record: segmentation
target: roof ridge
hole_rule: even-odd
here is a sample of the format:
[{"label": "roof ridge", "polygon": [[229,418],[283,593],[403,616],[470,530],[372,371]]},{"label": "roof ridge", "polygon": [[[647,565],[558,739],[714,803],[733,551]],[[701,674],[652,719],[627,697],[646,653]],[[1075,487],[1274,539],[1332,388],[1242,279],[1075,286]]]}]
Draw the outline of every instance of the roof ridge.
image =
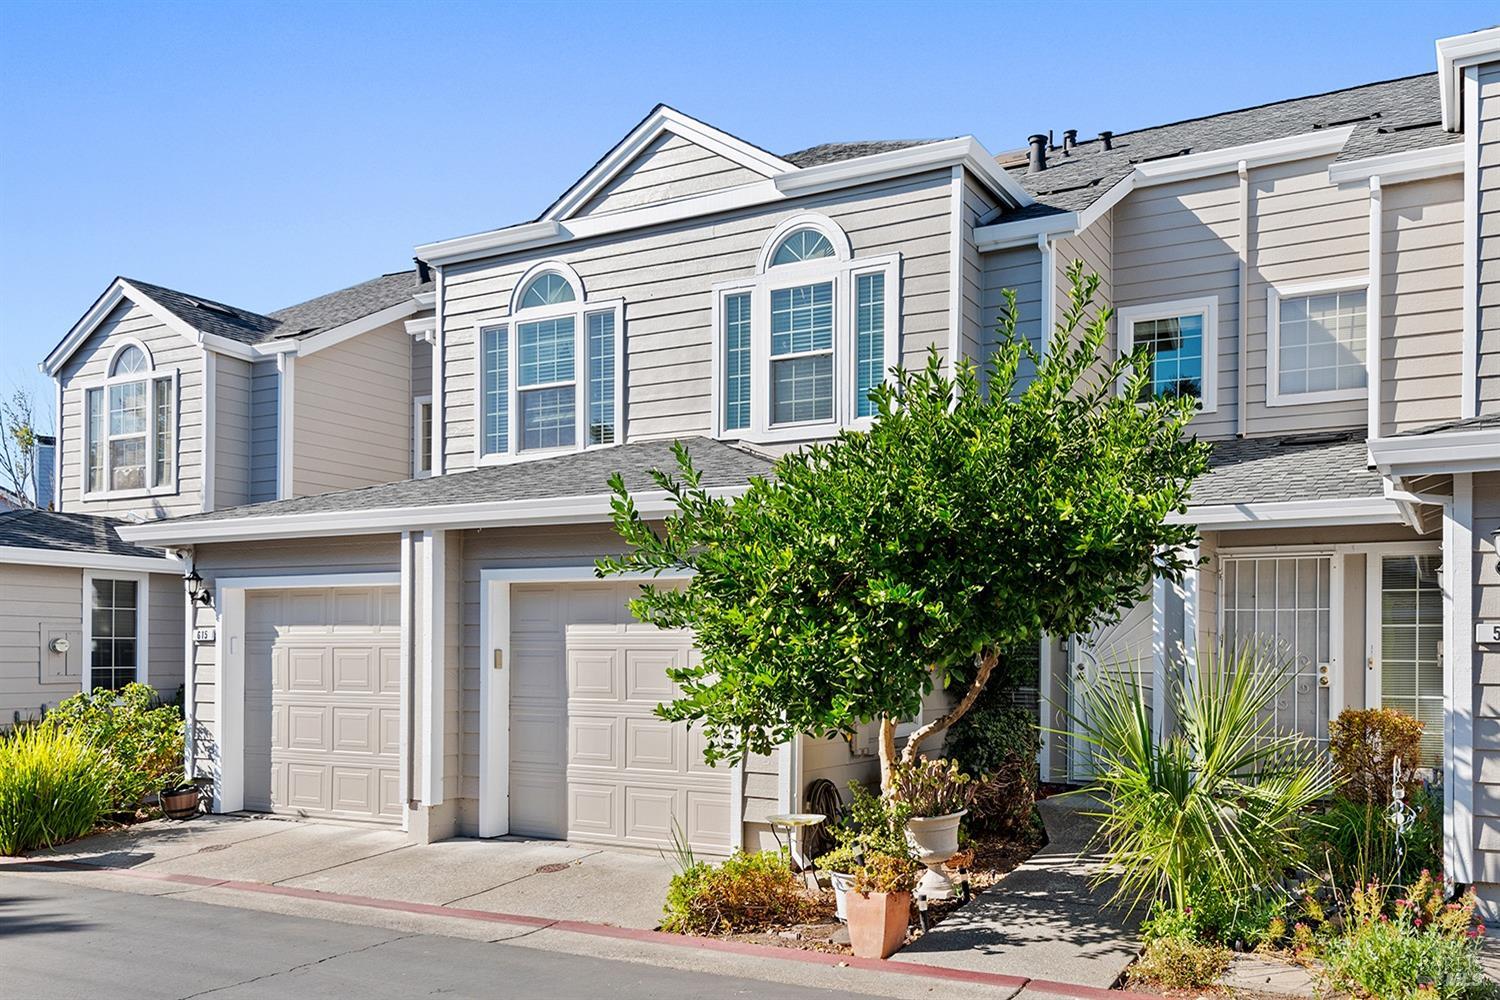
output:
[{"label": "roof ridge", "polygon": [[403,275],[417,275],[416,267],[396,271],[383,273],[372,278],[367,279],[330,291],[321,293],[277,309],[266,315],[268,319],[278,320],[278,315],[312,302],[349,291],[382,280]]},{"label": "roof ridge", "polygon": [[[1115,139],[1151,131],[1219,118],[1234,114],[1263,109],[1294,102],[1332,96],[1337,94],[1425,77],[1437,77],[1436,71],[1429,71],[1342,87],[1320,92],[1279,99],[1208,114],[1195,116],[1119,132],[1113,133]],[[1097,141],[1089,138],[1088,142]]]}]

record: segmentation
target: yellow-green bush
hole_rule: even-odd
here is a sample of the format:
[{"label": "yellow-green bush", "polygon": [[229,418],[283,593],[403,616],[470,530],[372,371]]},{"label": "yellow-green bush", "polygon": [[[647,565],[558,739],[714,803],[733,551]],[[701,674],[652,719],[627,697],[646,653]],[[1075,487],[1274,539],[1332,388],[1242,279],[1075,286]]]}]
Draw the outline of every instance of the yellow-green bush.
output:
[{"label": "yellow-green bush", "polygon": [[811,913],[813,903],[804,892],[798,876],[790,870],[786,856],[779,852],[764,851],[755,853],[736,853],[719,865],[696,861],[672,878],[668,891],[662,924],[663,931],[687,934],[704,934],[759,930],[771,926],[803,922]]},{"label": "yellow-green bush", "polygon": [[14,856],[39,846],[52,846],[90,833],[109,800],[109,776],[99,753],[79,735],[48,723],[18,729],[0,739],[0,855]]},{"label": "yellow-green bush", "polygon": [[1351,801],[1384,806],[1391,801],[1393,761],[1399,757],[1401,783],[1410,794],[1417,784],[1416,771],[1422,766],[1421,743],[1423,724],[1412,716],[1393,709],[1346,710],[1329,724],[1329,749],[1334,765],[1336,786],[1339,794]]},{"label": "yellow-green bush", "polygon": [[1206,944],[1184,935],[1154,938],[1147,944],[1144,954],[1128,971],[1131,984],[1151,984],[1170,989],[1193,989],[1215,986],[1228,969],[1232,956],[1230,950],[1218,944]]}]

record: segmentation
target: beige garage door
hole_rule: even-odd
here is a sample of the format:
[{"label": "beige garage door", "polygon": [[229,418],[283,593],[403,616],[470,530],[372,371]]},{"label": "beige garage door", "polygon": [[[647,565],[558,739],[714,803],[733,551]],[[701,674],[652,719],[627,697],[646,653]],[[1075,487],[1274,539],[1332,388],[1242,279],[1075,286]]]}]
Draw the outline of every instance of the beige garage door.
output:
[{"label": "beige garage door", "polygon": [[400,823],[399,591],[388,587],[253,592],[247,599],[245,653],[245,804],[248,809],[335,819]]},{"label": "beige garage door", "polygon": [[669,844],[675,823],[696,848],[723,852],[729,848],[730,778],[728,770],[704,765],[699,731],[657,720],[652,709],[675,694],[665,670],[695,655],[688,632],[665,632],[633,621],[625,603],[638,589],[629,583],[590,585],[519,585],[512,588],[512,629],[510,818],[513,833],[655,848]]}]

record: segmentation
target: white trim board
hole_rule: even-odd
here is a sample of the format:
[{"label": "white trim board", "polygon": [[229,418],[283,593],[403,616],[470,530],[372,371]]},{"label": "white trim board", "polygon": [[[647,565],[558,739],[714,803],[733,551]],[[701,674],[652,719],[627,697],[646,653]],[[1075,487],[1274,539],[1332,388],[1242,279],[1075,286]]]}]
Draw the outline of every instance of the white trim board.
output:
[{"label": "white trim board", "polygon": [[1167,523],[1196,525],[1200,530],[1222,530],[1261,526],[1272,527],[1317,527],[1324,526],[1404,523],[1396,501],[1385,498],[1350,498],[1295,501],[1281,501],[1192,505],[1182,514],[1170,514]]},{"label": "white trim board", "polygon": [[1134,327],[1136,323],[1198,315],[1203,318],[1202,342],[1200,349],[1200,382],[1199,413],[1216,413],[1218,400],[1219,304],[1216,295],[1128,306],[1116,311],[1117,342],[1120,356],[1128,356],[1134,349]]},{"label": "white trim board", "polygon": [[[429,528],[472,528],[603,522],[612,519],[611,494],[591,494],[525,500],[383,508],[376,510],[285,514],[197,520],[182,518],[140,525],[122,525],[119,529],[122,538],[133,543],[167,543],[179,544],[360,534],[394,533],[418,526]],[[636,507],[644,517],[663,516],[677,509],[668,494],[660,490],[635,495]],[[728,497],[741,495],[749,486],[709,487],[709,496]]]},{"label": "white trim board", "polygon": [[0,564],[91,569],[129,573],[159,573],[180,574],[183,567],[182,560],[167,555],[159,558],[128,556],[114,554],[38,549],[23,547],[0,546]]},{"label": "white trim board", "polygon": [[1500,469],[1500,427],[1444,431],[1434,433],[1372,439],[1368,443],[1372,464],[1383,474],[1393,479],[1421,475]]},{"label": "white trim board", "polygon": [[[1369,273],[1363,273],[1309,282],[1277,286],[1268,282],[1265,338],[1266,392],[1265,406],[1270,408],[1364,399],[1371,385],[1369,347],[1373,327],[1377,348],[1373,361],[1378,365],[1378,335],[1381,312],[1378,291],[1372,293]],[[1284,299],[1346,291],[1364,291],[1366,296],[1365,322],[1366,332],[1363,342],[1367,352],[1367,358],[1361,367],[1367,380],[1367,386],[1342,389],[1289,392],[1281,391],[1281,305]],[[1378,213],[1379,198],[1375,197],[1371,213]],[[1378,371],[1373,383],[1378,393],[1379,378]]]},{"label": "white trim board", "polygon": [[1402,183],[1461,173],[1464,163],[1463,142],[1453,142],[1446,145],[1398,152],[1333,163],[1328,168],[1328,180],[1335,185],[1364,183],[1376,178],[1386,184]]},{"label": "white trim board", "polygon": [[1450,132],[1457,132],[1467,122],[1475,122],[1474,118],[1467,115],[1469,109],[1461,103],[1462,82],[1459,71],[1479,63],[1500,58],[1500,28],[1490,28],[1485,30],[1439,39],[1435,45],[1439,78],[1441,119],[1443,127]]}]

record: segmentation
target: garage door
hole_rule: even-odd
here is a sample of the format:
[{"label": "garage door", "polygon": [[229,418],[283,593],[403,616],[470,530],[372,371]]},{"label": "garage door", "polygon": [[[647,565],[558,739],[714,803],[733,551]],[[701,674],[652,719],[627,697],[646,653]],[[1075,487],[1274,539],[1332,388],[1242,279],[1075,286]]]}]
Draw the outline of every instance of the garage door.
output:
[{"label": "garage door", "polygon": [[696,655],[688,633],[663,631],[634,622],[625,604],[639,589],[629,584],[517,586],[512,588],[512,628],[510,822],[513,833],[590,842],[657,848],[669,844],[675,825],[696,849],[723,852],[730,847],[730,772],[704,765],[700,732],[657,720],[652,710],[676,693],[665,670]]},{"label": "garage door", "polygon": [[248,809],[336,819],[386,823],[400,823],[399,591],[393,587],[254,592],[247,598],[245,653],[245,804]]}]

